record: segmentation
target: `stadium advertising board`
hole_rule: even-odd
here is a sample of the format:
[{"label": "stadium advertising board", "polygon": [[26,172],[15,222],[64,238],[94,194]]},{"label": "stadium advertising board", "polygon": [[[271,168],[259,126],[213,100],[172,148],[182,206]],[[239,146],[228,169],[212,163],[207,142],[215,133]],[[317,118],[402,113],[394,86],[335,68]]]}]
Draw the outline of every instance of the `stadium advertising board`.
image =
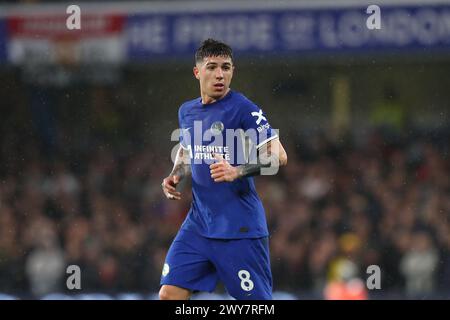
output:
[{"label": "stadium advertising board", "polygon": [[450,6],[425,6],[391,6],[381,8],[381,29],[368,29],[366,22],[370,15],[366,11],[367,7],[358,7],[327,9],[255,10],[245,11],[185,13],[151,14],[138,14],[128,16],[125,27],[128,56],[130,60],[139,59],[149,59],[153,57],[190,55],[202,40],[209,37],[220,39],[231,45],[238,52],[246,54],[275,54],[337,52],[362,52],[403,51],[435,49],[450,49]]},{"label": "stadium advertising board", "polygon": [[92,14],[86,14],[82,16],[82,28],[78,30],[68,30],[66,24],[67,15],[63,12],[59,14],[21,15],[7,17],[7,27],[9,39],[7,48],[8,60],[14,64],[31,63],[65,63],[69,64],[78,63],[115,63],[122,62],[125,57],[121,34],[123,26],[124,17],[120,15]]},{"label": "stadium advertising board", "polygon": [[367,23],[371,16],[367,11],[368,7],[363,4],[318,6],[316,2],[307,5],[291,4],[250,7],[247,2],[229,4],[212,2],[207,5],[188,9],[181,6],[170,6],[166,3],[140,3],[109,5],[98,3],[81,4],[81,30],[68,30],[66,26],[67,15],[63,7],[51,6],[39,7],[39,14],[35,14],[31,8],[26,11],[4,10],[1,16],[4,20],[0,25],[0,58],[15,64],[32,61],[52,63],[57,62],[94,62],[117,63],[139,61],[149,61],[153,59],[189,57],[198,44],[206,38],[211,37],[224,41],[232,46],[237,54],[253,56],[263,54],[275,55],[335,53],[368,53],[425,51],[436,52],[447,52],[450,48],[450,5],[433,3],[413,4],[392,4],[379,6],[380,28],[370,29]]}]

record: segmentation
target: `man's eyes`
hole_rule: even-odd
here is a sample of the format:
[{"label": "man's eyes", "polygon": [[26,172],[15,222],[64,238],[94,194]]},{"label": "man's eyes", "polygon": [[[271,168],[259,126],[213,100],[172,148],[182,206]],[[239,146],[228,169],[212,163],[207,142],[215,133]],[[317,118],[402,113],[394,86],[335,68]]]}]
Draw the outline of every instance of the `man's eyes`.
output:
[{"label": "man's eyes", "polygon": [[[207,70],[213,70],[218,67],[216,66],[209,66],[208,65]],[[223,66],[222,69],[227,71],[231,69],[231,67],[229,66]]]}]

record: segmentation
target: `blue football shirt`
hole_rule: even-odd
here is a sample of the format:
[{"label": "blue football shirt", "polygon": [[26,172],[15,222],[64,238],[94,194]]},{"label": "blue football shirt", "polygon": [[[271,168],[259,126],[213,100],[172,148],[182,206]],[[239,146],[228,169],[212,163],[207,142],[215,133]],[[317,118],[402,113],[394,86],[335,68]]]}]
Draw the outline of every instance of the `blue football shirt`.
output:
[{"label": "blue football shirt", "polygon": [[240,93],[231,90],[221,99],[209,104],[202,104],[201,97],[181,104],[178,115],[181,132],[180,137],[181,146],[189,152],[191,164],[193,201],[188,214],[181,228],[192,231],[209,238],[228,239],[255,238],[268,236],[267,226],[264,208],[257,194],[253,178],[249,177],[237,179],[232,182],[215,182],[211,177],[209,165],[216,162],[212,154],[219,154],[233,166],[237,166],[255,159],[257,150],[260,146],[277,137],[277,133],[271,127],[264,112],[256,105]]}]

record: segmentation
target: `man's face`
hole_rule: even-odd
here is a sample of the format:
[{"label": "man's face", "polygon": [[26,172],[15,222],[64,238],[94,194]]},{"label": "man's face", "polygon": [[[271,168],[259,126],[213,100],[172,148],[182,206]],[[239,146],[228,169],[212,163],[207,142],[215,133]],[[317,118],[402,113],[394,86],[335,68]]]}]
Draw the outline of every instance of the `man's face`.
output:
[{"label": "man's face", "polygon": [[217,56],[217,57],[205,57],[202,62],[198,62],[194,68],[194,75],[199,81],[202,95],[206,94],[208,96],[216,100],[224,96],[228,91],[233,74],[234,66],[232,65],[232,61],[230,57]]}]

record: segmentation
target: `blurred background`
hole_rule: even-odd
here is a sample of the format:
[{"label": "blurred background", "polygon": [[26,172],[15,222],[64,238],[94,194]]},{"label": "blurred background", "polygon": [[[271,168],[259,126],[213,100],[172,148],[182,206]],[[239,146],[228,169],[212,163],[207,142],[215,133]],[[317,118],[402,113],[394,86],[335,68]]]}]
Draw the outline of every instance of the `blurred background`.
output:
[{"label": "blurred background", "polygon": [[[192,74],[194,51],[205,38],[212,37],[226,42],[234,48],[236,69],[231,88],[247,95],[267,113],[273,128],[278,128],[290,162],[275,176],[255,178],[266,211],[271,235],[271,252],[275,299],[450,299],[450,164],[449,160],[450,46],[450,1],[376,1],[381,10],[381,29],[371,30],[366,26],[368,1],[175,1],[51,2],[37,1],[0,1],[0,299],[90,298],[103,299],[156,299],[165,254],[190,206],[190,185],[183,185],[183,201],[166,201],[159,183],[172,170],[171,152],[176,144],[170,133],[178,127],[177,110],[182,102],[199,96],[198,84]],[[81,270],[81,290],[67,290],[67,266],[78,265]],[[68,5],[77,4],[81,9],[81,30],[67,30]],[[380,267],[380,288],[371,290],[366,287],[371,264]],[[222,286],[213,294],[195,296],[207,299],[228,298]]]}]

